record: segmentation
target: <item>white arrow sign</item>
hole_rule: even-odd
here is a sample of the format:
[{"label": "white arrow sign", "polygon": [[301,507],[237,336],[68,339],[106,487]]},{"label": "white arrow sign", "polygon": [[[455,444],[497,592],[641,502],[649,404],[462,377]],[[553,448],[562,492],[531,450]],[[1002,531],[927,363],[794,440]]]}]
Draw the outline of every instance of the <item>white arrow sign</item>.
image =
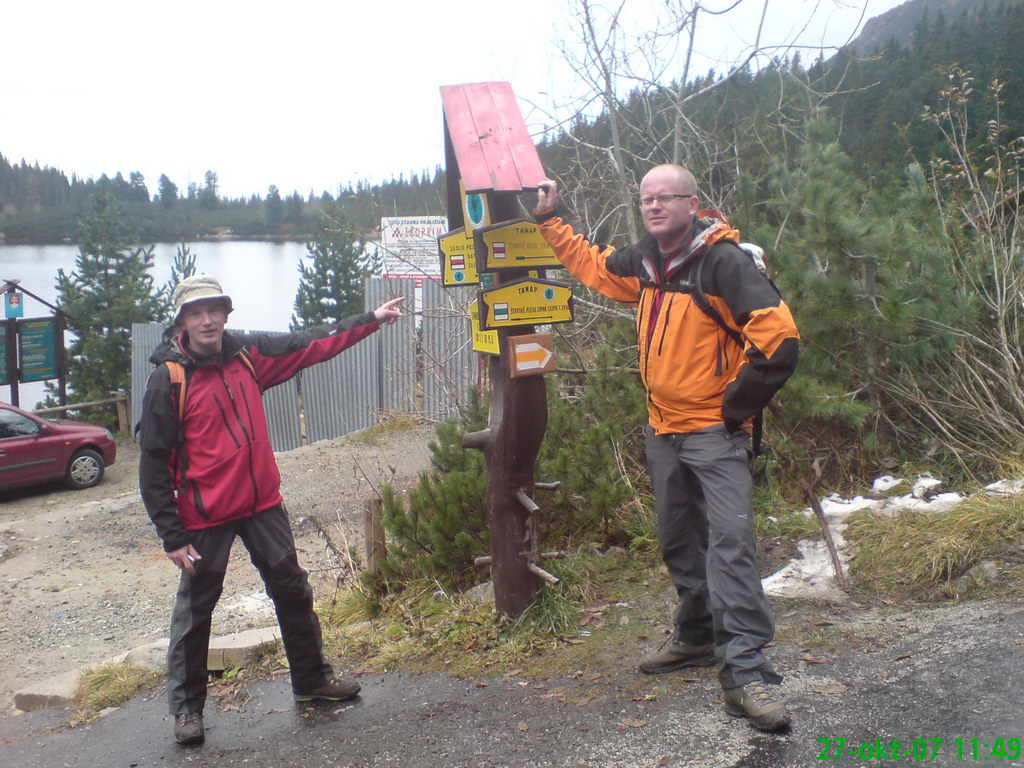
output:
[{"label": "white arrow sign", "polygon": [[523,344],[516,344],[516,365],[519,370],[531,370],[544,368],[551,359],[552,355],[551,351],[536,342],[531,342]]}]

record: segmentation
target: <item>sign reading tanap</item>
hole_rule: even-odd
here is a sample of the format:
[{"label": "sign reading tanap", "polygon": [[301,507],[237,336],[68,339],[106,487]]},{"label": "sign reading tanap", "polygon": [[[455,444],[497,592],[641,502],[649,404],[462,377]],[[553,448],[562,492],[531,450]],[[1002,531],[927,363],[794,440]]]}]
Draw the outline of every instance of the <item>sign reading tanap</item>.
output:
[{"label": "sign reading tanap", "polygon": [[443,216],[414,216],[410,217],[385,217],[381,219],[381,233],[380,244],[382,260],[381,277],[400,278],[415,278],[436,277],[440,275],[437,254],[437,239],[447,231],[447,219]]},{"label": "sign reading tanap", "polygon": [[555,281],[529,278],[525,278],[497,286],[480,292],[480,327],[484,330],[526,325],[564,323],[573,321],[572,291],[569,285]]},{"label": "sign reading tanap", "polygon": [[479,229],[476,234],[483,246],[486,256],[485,270],[493,270],[520,268],[537,268],[560,267],[561,265],[541,233],[536,223],[524,220],[513,220],[492,225]]}]

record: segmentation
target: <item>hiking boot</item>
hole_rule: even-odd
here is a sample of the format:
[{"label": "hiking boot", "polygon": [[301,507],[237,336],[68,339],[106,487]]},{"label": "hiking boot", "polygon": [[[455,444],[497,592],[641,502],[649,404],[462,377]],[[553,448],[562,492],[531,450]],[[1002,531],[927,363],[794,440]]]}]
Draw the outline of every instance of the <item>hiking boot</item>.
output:
[{"label": "hiking boot", "polygon": [[174,724],[174,736],[177,743],[184,746],[200,744],[204,742],[205,737],[203,717],[202,713],[176,714]]},{"label": "hiking boot", "polygon": [[768,685],[761,681],[755,681],[742,686],[724,690],[726,711],[731,715],[739,717],[747,717],[756,728],[763,731],[773,731],[788,728],[791,722],[784,698],[772,694]]},{"label": "hiking boot", "polygon": [[308,692],[294,692],[294,699],[299,702],[318,700],[331,701],[343,701],[355,697],[361,690],[361,685],[353,680],[344,680],[332,679],[321,686]]},{"label": "hiking boot", "polygon": [[686,667],[697,667],[710,666],[715,663],[713,644],[699,645],[691,645],[681,641],[677,633],[673,633],[656,651],[646,656],[638,666],[641,671],[648,674],[659,674],[671,672]]}]

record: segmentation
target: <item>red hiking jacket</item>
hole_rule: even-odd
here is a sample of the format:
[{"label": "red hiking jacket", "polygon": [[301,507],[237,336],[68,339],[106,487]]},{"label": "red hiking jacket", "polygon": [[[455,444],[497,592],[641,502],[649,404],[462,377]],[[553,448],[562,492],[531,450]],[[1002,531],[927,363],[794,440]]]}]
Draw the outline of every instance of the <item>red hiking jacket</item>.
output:
[{"label": "red hiking jacket", "polygon": [[[379,329],[372,311],[348,319],[336,326],[323,326],[297,333],[277,335],[247,335],[224,332],[222,354],[208,358],[196,358],[187,348],[184,332],[163,342],[149,359],[157,366],[148,381],[140,419],[140,489],[143,501],[168,553],[191,543],[188,531],[215,526],[252,515],[282,503],[280,476],[271,447],[261,392],[292,377],[302,369],[330,359]],[[172,393],[168,360],[184,365],[187,383],[184,420],[179,426],[176,393]],[[243,346],[254,367],[256,378],[238,355]]]}]

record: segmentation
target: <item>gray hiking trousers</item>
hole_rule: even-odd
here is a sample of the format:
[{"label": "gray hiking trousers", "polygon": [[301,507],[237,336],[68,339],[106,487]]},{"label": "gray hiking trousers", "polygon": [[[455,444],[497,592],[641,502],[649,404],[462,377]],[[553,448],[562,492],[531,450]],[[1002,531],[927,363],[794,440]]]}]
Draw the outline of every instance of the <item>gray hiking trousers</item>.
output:
[{"label": "gray hiking trousers", "polygon": [[753,520],[749,438],[746,432],[729,433],[723,424],[692,433],[657,436],[651,427],[646,428],[646,452],[656,500],[659,548],[680,600],[674,618],[681,641],[699,646],[714,641],[719,678],[724,689],[760,680],[774,684],[782,681],[764,657],[763,648],[773,638],[774,624],[762,587],[756,559]]},{"label": "gray hiking trousers", "polygon": [[206,699],[208,674],[207,666],[212,614],[221,594],[232,544],[237,536],[241,538],[264,582],[267,594],[273,601],[291,673],[293,689],[298,692],[314,690],[333,677],[333,669],[322,654],[321,628],[313,606],[313,592],[306,572],[298,564],[292,531],[283,504],[249,517],[191,532],[192,544],[202,557],[194,563],[195,575],[182,570],[172,618],[168,654],[168,701],[170,714],[202,713]]}]

